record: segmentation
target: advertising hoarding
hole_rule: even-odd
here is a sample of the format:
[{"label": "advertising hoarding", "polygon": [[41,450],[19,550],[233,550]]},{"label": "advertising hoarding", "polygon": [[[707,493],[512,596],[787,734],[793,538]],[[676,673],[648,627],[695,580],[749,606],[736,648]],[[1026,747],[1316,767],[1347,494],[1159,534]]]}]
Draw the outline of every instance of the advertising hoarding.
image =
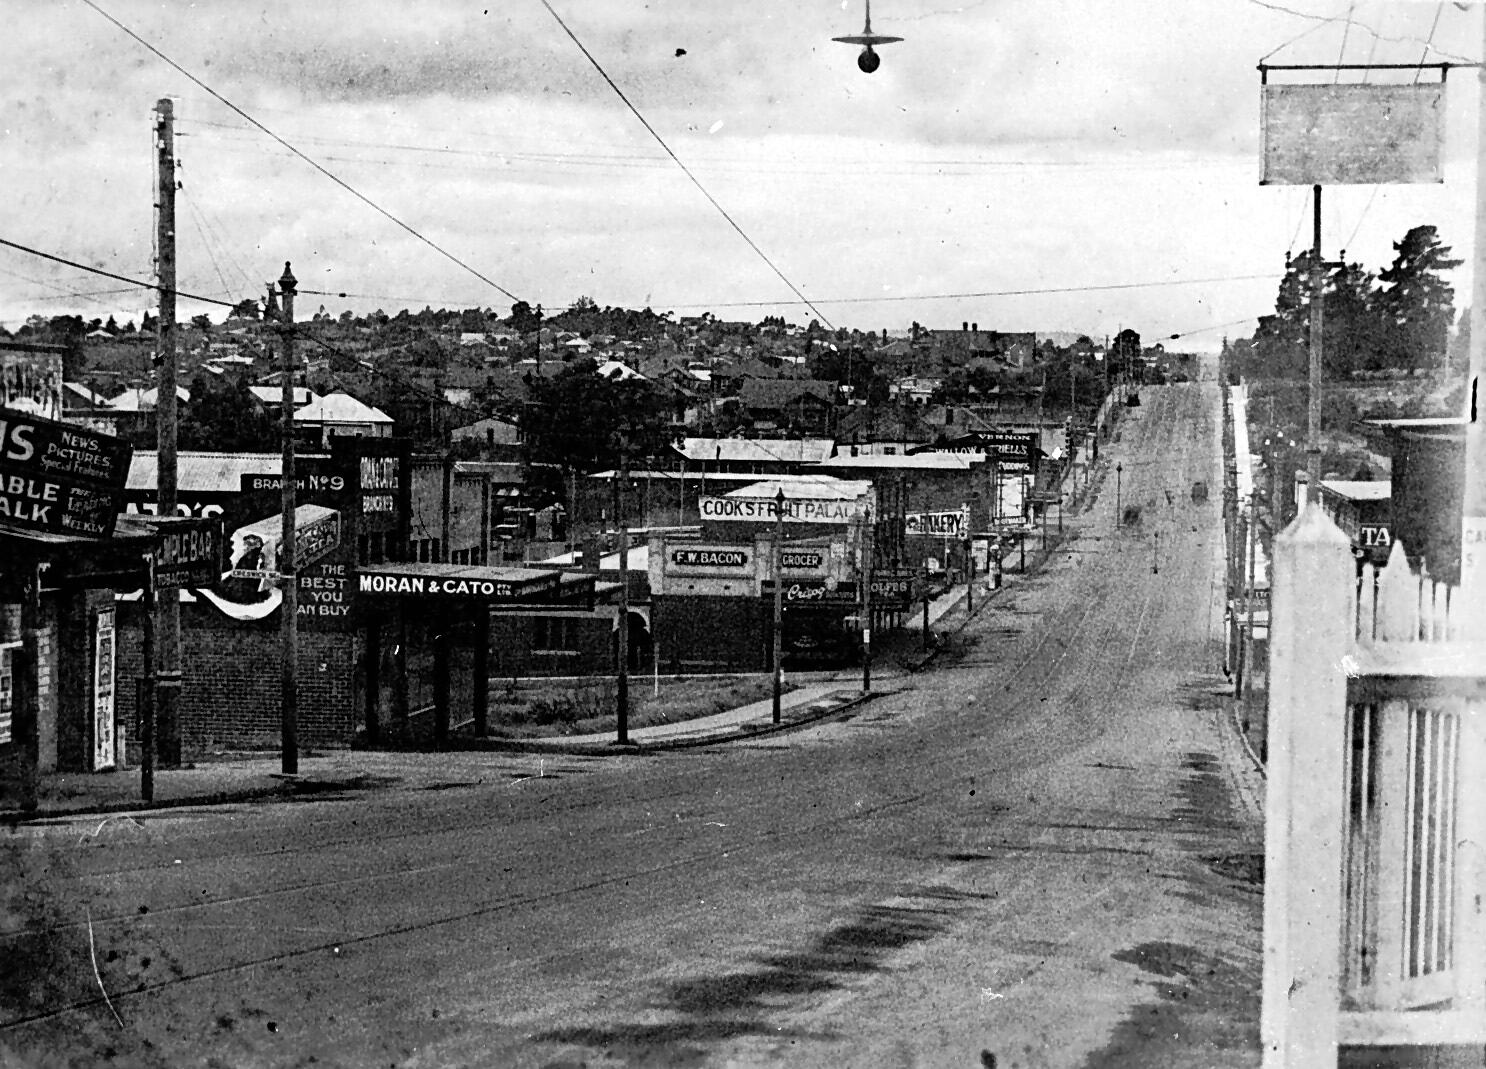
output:
[{"label": "advertising hoarding", "polygon": [[1262,88],[1261,184],[1335,185],[1339,184],[1442,183],[1441,150],[1443,139],[1443,83],[1419,84],[1265,84]]},{"label": "advertising hoarding", "polygon": [[59,422],[63,416],[62,397],[63,369],[60,353],[8,350],[0,350],[0,408]]},{"label": "advertising hoarding", "polygon": [[125,441],[94,431],[8,409],[0,409],[0,524],[29,531],[102,539],[111,536],[123,501],[132,449]]},{"label": "advertising hoarding", "polygon": [[[847,524],[856,520],[862,515],[862,502],[858,499],[785,499],[783,523]],[[776,518],[776,503],[774,498],[722,497],[703,497],[699,506],[700,519],[713,521],[774,522]]]}]

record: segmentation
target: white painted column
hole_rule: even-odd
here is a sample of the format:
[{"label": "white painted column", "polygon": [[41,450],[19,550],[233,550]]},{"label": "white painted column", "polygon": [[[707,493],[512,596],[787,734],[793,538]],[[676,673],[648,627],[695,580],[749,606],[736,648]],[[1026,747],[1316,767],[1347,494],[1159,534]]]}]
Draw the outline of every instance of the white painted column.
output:
[{"label": "white painted column", "polygon": [[1336,1064],[1341,941],[1346,681],[1342,662],[1355,645],[1355,570],[1349,541],[1313,500],[1275,541],[1272,583],[1269,750],[1266,823],[1263,1004],[1261,1022],[1264,1069],[1329,1069]]}]

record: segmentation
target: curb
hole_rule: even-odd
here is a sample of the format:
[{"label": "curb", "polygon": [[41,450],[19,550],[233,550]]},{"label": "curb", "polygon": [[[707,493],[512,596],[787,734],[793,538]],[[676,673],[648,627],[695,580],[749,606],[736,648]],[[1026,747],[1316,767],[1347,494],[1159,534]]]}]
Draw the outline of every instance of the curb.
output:
[{"label": "curb", "polygon": [[820,723],[873,699],[898,692],[885,690],[860,693],[840,701],[830,701],[827,696],[799,708],[800,712],[793,716],[785,716],[779,724],[768,722],[742,725],[701,735],[645,743],[632,741],[626,745],[615,743],[571,743],[510,739],[470,740],[479,742],[461,749],[503,752],[552,753],[574,756],[596,756],[641,755],[702,747],[772,735]]},{"label": "curb", "polygon": [[257,802],[271,798],[291,796],[299,792],[293,782],[250,788],[234,791],[222,791],[196,796],[153,800],[148,802],[139,799],[92,803],[83,803],[77,807],[38,807],[33,810],[0,810],[0,825],[14,826],[86,815],[143,812],[205,806],[216,806]]},{"label": "curb", "polygon": [[1234,733],[1242,745],[1244,750],[1260,776],[1267,781],[1267,766],[1262,762],[1243,729],[1239,714],[1239,701],[1231,698],[1226,701],[1229,709],[1231,725]]}]

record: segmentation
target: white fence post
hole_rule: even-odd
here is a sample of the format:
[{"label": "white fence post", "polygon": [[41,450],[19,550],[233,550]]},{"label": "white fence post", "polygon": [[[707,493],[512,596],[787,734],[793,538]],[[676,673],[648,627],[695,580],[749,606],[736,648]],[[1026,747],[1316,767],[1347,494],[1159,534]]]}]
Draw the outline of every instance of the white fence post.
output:
[{"label": "white fence post", "polygon": [[1356,609],[1355,566],[1349,541],[1313,499],[1275,541],[1271,603],[1269,763],[1266,811],[1263,1004],[1261,1024],[1264,1069],[1331,1069],[1337,1062],[1345,793],[1346,656],[1355,648]]}]

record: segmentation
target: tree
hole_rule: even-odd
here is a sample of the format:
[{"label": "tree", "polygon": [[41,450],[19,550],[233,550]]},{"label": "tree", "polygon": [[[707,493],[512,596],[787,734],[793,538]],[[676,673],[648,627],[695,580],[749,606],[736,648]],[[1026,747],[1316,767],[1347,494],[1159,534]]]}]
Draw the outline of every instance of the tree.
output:
[{"label": "tree", "polygon": [[259,302],[255,299],[245,299],[232,306],[228,318],[259,320]]},{"label": "tree", "polygon": [[1339,377],[1378,366],[1382,353],[1378,340],[1381,332],[1375,276],[1357,264],[1341,263],[1327,273],[1323,295],[1323,367],[1328,375]]},{"label": "tree", "polygon": [[1379,306],[1387,333],[1384,338],[1388,366],[1406,368],[1437,367],[1445,356],[1450,326],[1454,320],[1453,287],[1441,277],[1442,273],[1460,266],[1463,261],[1450,258],[1451,249],[1440,242],[1435,226],[1421,225],[1409,230],[1401,241],[1393,244],[1396,254],[1393,264],[1378,276],[1386,286],[1379,298]]},{"label": "tree", "polygon": [[195,327],[203,332],[209,332],[211,328],[211,320],[207,314],[201,313],[190,318],[190,323]]},{"label": "tree", "polygon": [[233,452],[271,451],[278,442],[277,429],[257,399],[249,390],[245,381],[219,382],[198,374],[191,383],[191,403],[182,409],[177,435],[181,449]]},{"label": "tree", "polygon": [[670,424],[670,399],[649,381],[641,379],[607,380],[597,374],[597,362],[588,356],[572,362],[552,378],[533,382],[525,423],[532,461],[585,472],[618,466],[622,453],[629,458],[662,455],[676,439]]},{"label": "tree", "polygon": [[535,309],[527,302],[518,300],[512,306],[510,315],[507,321],[511,328],[518,333],[524,335],[531,333],[539,329],[540,325],[540,311]]}]

